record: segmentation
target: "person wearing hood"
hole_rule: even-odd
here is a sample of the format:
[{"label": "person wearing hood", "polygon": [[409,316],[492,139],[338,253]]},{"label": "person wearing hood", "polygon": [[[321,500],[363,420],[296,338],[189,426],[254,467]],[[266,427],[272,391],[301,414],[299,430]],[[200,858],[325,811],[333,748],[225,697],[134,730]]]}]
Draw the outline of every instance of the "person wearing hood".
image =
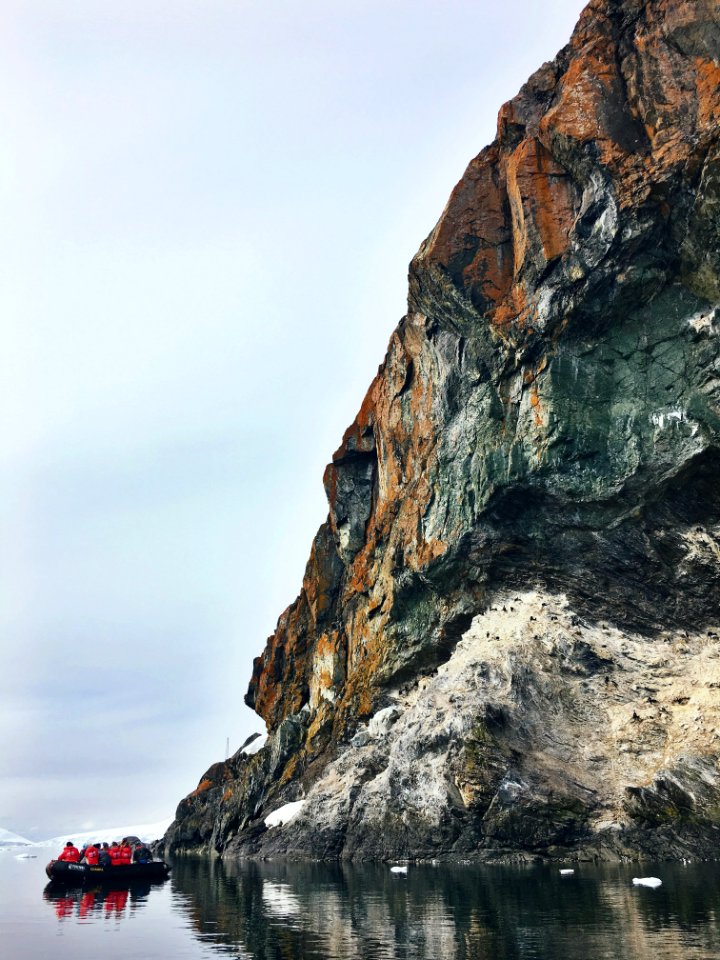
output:
[{"label": "person wearing hood", "polygon": [[90,866],[94,866],[98,864],[100,852],[98,845],[90,844],[85,851],[84,858],[86,863]]},{"label": "person wearing hood", "polygon": [[79,862],[80,858],[80,852],[77,847],[75,847],[72,841],[67,841],[67,842],[63,850],[58,857],[58,860],[73,863]]}]

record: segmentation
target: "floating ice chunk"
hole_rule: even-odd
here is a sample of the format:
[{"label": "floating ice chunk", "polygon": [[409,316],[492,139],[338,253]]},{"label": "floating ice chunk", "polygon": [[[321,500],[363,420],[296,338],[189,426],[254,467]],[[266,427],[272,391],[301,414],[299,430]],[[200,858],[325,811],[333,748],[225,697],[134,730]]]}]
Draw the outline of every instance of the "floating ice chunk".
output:
[{"label": "floating ice chunk", "polygon": [[575,873],[574,869],[568,868],[564,869],[560,869],[559,873],[564,876],[567,875],[572,875]]},{"label": "floating ice chunk", "polygon": [[269,828],[284,825],[293,819],[301,810],[306,800],[300,800],[286,804],[274,811],[265,818],[265,825]]},{"label": "floating ice chunk", "polygon": [[644,877],[642,878],[633,878],[632,881],[634,885],[646,886],[647,887],[656,888],[662,885],[662,880],[658,878],[654,877]]},{"label": "floating ice chunk", "polygon": [[408,874],[408,866],[393,866],[389,868],[391,873],[402,874]]}]

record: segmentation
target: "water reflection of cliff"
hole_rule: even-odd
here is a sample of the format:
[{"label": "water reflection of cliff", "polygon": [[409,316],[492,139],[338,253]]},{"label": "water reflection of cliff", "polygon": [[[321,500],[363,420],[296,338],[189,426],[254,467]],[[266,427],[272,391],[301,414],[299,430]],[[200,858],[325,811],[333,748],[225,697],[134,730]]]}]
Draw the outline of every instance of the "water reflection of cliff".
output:
[{"label": "water reflection of cliff", "polygon": [[631,886],[632,869],[579,867],[573,878],[561,878],[556,868],[410,867],[407,875],[392,875],[387,867],[316,864],[228,863],[183,860],[175,862],[173,877],[176,898],[202,942],[249,953],[257,960],[356,960],[412,957],[421,960],[520,960],[584,960],[588,958],[674,960],[720,957],[720,894],[718,890],[720,871],[716,865],[663,866],[664,887],[654,891]]},{"label": "water reflection of cliff", "polygon": [[43,897],[53,908],[59,921],[72,920],[90,921],[104,919],[120,920],[126,917],[144,904],[150,891],[150,883],[132,884],[119,888],[103,886],[89,887],[67,887],[51,882],[44,888]]}]

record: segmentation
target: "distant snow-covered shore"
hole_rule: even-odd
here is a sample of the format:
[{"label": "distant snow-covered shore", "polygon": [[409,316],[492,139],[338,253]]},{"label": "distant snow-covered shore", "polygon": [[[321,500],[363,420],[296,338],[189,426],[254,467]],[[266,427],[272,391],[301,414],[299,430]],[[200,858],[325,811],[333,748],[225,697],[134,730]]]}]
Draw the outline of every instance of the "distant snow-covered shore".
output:
[{"label": "distant snow-covered shore", "polygon": [[121,839],[126,836],[136,836],[147,843],[163,837],[173,818],[168,818],[151,824],[137,824],[114,827],[104,828],[76,833],[70,831],[60,836],[39,841],[31,841],[7,830],[0,828],[0,849],[15,847],[54,848],[61,849],[69,839],[77,846],[81,846],[85,843],[104,842],[110,842]]},{"label": "distant snow-covered shore", "polygon": [[32,841],[3,828],[0,828],[0,848],[8,846],[25,846],[32,845]]}]

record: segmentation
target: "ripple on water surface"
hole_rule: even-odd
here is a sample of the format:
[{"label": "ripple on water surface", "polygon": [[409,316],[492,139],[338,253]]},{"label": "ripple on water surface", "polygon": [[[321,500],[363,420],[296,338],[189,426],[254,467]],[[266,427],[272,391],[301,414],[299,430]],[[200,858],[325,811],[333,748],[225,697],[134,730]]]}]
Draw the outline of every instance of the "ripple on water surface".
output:
[{"label": "ripple on water surface", "polygon": [[223,864],[189,859],[175,861],[170,882],[156,887],[134,886],[126,890],[48,890],[41,860],[18,860],[8,850],[0,854],[0,940],[3,958],[78,960],[102,957],[144,960],[227,957],[272,960],[382,960],[400,958],[427,960],[655,960],[720,959],[720,868],[715,864],[643,866],[643,873],[662,878],[662,886],[655,889],[632,885],[638,867],[576,865],[574,874],[561,876],[558,867],[409,866],[406,873],[392,872],[387,865],[248,863]]}]

